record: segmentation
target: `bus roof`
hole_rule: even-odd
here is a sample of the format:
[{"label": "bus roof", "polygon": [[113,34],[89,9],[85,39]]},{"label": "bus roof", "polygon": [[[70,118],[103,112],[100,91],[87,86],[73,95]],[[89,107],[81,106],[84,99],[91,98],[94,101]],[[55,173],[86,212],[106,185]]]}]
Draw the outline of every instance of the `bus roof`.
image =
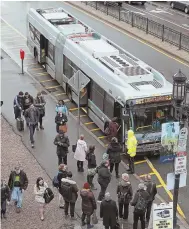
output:
[{"label": "bus roof", "polygon": [[[77,50],[81,50],[82,53],[86,53],[86,58],[93,58],[93,62],[98,61],[99,70],[101,73],[103,68],[108,73],[103,78],[107,77],[107,81],[111,82],[111,84],[116,85],[120,91],[125,94],[127,100],[133,93],[133,98],[148,97],[158,93],[160,95],[168,95],[172,94],[172,85],[166,80],[162,74],[151,67],[128,52],[124,50],[106,38],[102,36],[97,33],[92,29],[79,21],[61,8],[56,9],[52,8],[50,9],[42,9],[38,10],[30,9],[30,12],[38,12],[46,21],[50,22],[53,27],[54,32],[56,30],[57,34],[53,36],[56,37],[61,32],[66,38],[68,45],[75,44],[71,46],[77,45]],[[127,93],[130,96],[126,96]],[[125,92],[125,88],[127,89]]]}]

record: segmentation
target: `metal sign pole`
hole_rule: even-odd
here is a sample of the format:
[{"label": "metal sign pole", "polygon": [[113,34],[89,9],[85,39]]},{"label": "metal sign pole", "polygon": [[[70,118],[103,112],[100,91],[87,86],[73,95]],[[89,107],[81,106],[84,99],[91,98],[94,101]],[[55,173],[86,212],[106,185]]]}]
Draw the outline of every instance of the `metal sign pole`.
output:
[{"label": "metal sign pole", "polygon": [[80,79],[80,74],[78,74],[78,126],[77,135],[77,139],[79,139],[80,135],[80,83],[79,85],[80,81],[79,83]]}]

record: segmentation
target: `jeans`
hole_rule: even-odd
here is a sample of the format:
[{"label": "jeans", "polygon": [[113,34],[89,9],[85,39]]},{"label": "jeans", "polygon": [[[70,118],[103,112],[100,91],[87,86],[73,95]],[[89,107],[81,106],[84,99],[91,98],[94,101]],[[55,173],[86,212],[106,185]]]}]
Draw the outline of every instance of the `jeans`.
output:
[{"label": "jeans", "polygon": [[14,108],[15,119],[22,117],[21,116],[21,111],[16,105]]},{"label": "jeans", "polygon": [[114,166],[115,164],[115,170],[117,176],[119,173],[119,163],[110,163],[110,172],[112,173]]},{"label": "jeans", "polygon": [[[129,204],[127,204],[119,203],[119,217],[124,219],[128,219],[129,209]],[[124,210],[124,214],[123,212]]]},{"label": "jeans", "polygon": [[2,200],[1,203],[1,216],[5,214],[6,212],[6,200]]},{"label": "jeans", "polygon": [[39,116],[39,120],[40,128],[42,126],[42,122],[43,116],[41,113]]},{"label": "jeans", "polygon": [[99,201],[102,201],[103,197],[104,198],[107,187],[108,186],[105,186],[101,184],[100,183],[101,188],[98,198]]},{"label": "jeans", "polygon": [[29,125],[30,135],[30,139],[32,145],[34,142],[34,137],[33,137],[35,132],[36,124],[31,124]]},{"label": "jeans", "polygon": [[74,217],[75,205],[75,203],[73,203],[65,201],[65,207],[64,205],[65,215],[68,215],[68,210],[70,205],[70,216],[73,217]]},{"label": "jeans", "polygon": [[134,218],[133,229],[137,229],[138,227],[138,221],[140,218],[141,224],[141,229],[145,229],[145,211],[144,213],[140,213],[134,212]]},{"label": "jeans", "polygon": [[17,202],[17,208],[21,208],[22,207],[23,193],[21,189],[19,188],[21,187],[14,187],[12,191],[12,192],[11,198],[12,200]]},{"label": "jeans", "polygon": [[130,155],[128,161],[129,159],[129,168],[132,174],[133,173],[135,172],[134,165],[134,157],[130,157]]},{"label": "jeans", "polygon": [[84,169],[83,168],[83,161],[77,161],[77,166],[78,170]]},{"label": "jeans", "polygon": [[60,207],[64,206],[64,202],[65,203],[62,195],[59,193],[58,198],[59,206],[62,206]]},{"label": "jeans", "polygon": [[91,187],[94,187],[93,180],[94,176],[88,175],[87,176],[87,181]]},{"label": "jeans", "polygon": [[151,202],[148,202],[147,206],[146,217],[146,221],[149,222],[150,220],[151,210],[153,201],[149,201]]},{"label": "jeans", "polygon": [[62,157],[64,156],[58,156],[58,165],[63,164],[67,165],[67,154],[66,156]]},{"label": "jeans", "polygon": [[90,219],[91,215],[87,215],[84,213],[82,213],[82,217],[81,218],[82,222],[84,222],[86,217],[87,219],[86,222],[87,220],[87,225],[90,225]]}]

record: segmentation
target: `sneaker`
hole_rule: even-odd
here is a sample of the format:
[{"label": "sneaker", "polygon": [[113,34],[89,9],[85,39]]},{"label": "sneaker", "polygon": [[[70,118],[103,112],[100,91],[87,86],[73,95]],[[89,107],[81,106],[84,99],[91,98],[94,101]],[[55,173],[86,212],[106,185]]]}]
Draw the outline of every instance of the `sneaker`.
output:
[{"label": "sneaker", "polygon": [[41,128],[39,129],[44,130],[44,127],[42,126],[39,127]]},{"label": "sneaker", "polygon": [[17,201],[16,202],[15,200],[14,205],[17,206]]},{"label": "sneaker", "polygon": [[39,218],[42,220],[40,221],[44,221],[44,217]]},{"label": "sneaker", "polygon": [[71,220],[77,220],[77,218],[73,216],[71,216]]},{"label": "sneaker", "polygon": [[31,147],[34,148],[34,144],[32,142]]},{"label": "sneaker", "polygon": [[21,211],[21,209],[20,208],[16,208],[16,213],[20,213]]},{"label": "sneaker", "polygon": [[117,179],[121,177],[120,176],[118,173],[116,176]]},{"label": "sneaker", "polygon": [[93,225],[89,225],[91,224],[87,225],[87,229],[93,228],[95,226]]},{"label": "sneaker", "polygon": [[59,205],[59,208],[64,209],[64,205]]},{"label": "sneaker", "polygon": [[99,203],[103,202],[101,200],[97,200],[98,204]]}]

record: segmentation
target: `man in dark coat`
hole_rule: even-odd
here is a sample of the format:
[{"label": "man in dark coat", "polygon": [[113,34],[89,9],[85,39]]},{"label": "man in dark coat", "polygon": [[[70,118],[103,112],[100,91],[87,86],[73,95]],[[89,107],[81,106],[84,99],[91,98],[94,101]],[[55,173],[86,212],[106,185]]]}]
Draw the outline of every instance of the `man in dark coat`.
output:
[{"label": "man in dark coat", "polygon": [[23,98],[24,94],[21,90],[18,95],[15,96],[13,103],[14,109],[15,119],[19,118],[21,117],[21,113],[23,109],[23,102],[24,104]]},{"label": "man in dark coat", "polygon": [[117,138],[115,137],[114,136],[111,140],[111,141],[107,149],[107,154],[109,155],[110,167],[110,172],[112,173],[114,166],[115,165],[116,178],[119,178],[119,163],[121,162],[121,158],[120,154],[122,149],[121,145],[119,144]]},{"label": "man in dark coat", "polygon": [[102,202],[100,206],[100,217],[103,218],[103,224],[105,227],[105,229],[113,229],[115,228],[118,216],[118,209],[115,201],[111,199],[110,194],[111,193],[107,193],[105,194],[105,198]]},{"label": "man in dark coat", "polygon": [[75,205],[75,204],[77,200],[78,196],[78,192],[79,190],[75,181],[72,180],[72,174],[70,170],[67,174],[67,178],[62,178],[61,181],[61,188],[60,192],[62,195],[64,199],[65,203],[65,208],[64,206],[65,212],[65,216],[68,216],[68,211],[70,205],[70,213],[71,219],[77,219],[74,217]]},{"label": "man in dark coat", "polygon": [[60,164],[58,168],[59,170],[57,176],[58,183],[59,197],[59,208],[64,208],[63,196],[62,196],[60,192],[61,188],[61,182],[62,178],[67,178],[68,174],[67,170],[67,166],[63,164]]},{"label": "man in dark coat", "polygon": [[61,112],[59,112],[56,116],[55,118],[56,128],[57,133],[59,133],[59,128],[61,125],[65,125],[68,120],[66,114]]},{"label": "man in dark coat", "polygon": [[126,220],[128,219],[129,211],[129,204],[132,198],[133,194],[133,192],[131,184],[129,181],[129,175],[127,173],[123,173],[122,176],[122,178],[120,182],[117,187],[117,191],[119,207],[119,217],[124,219]]},{"label": "man in dark coat", "polygon": [[34,148],[34,137],[33,137],[35,132],[35,128],[37,127],[39,119],[39,114],[40,116],[39,110],[35,107],[34,106],[32,103],[29,108],[25,111],[25,116],[27,120],[29,125],[30,135],[30,139],[32,148]]},{"label": "man in dark coat", "polygon": [[82,199],[82,220],[82,226],[86,225],[85,224],[85,219],[87,216],[87,227],[88,229],[93,227],[94,226],[90,224],[90,218],[93,213],[97,208],[97,207],[94,195],[92,191],[91,192],[89,183],[85,183],[82,190],[81,189],[80,195]]},{"label": "man in dark coat", "polygon": [[6,219],[7,218],[6,215],[6,202],[9,201],[10,201],[10,190],[8,186],[5,181],[6,180],[1,180],[1,219],[4,218]]},{"label": "man in dark coat", "polygon": [[145,229],[145,217],[146,209],[149,199],[149,193],[145,190],[146,188],[144,183],[140,183],[138,186],[138,189],[136,193],[135,194],[134,198],[131,203],[132,206],[134,206],[134,215],[133,213],[134,218],[133,229],[137,229],[138,227],[138,221],[140,218],[141,224],[141,229]]},{"label": "man in dark coat", "polygon": [[[25,92],[25,94],[23,98],[23,109],[25,114],[25,110],[26,110],[30,107],[31,103],[32,105],[34,101],[32,96],[27,92]],[[27,118],[26,120],[26,124],[28,125]]]},{"label": "man in dark coat", "polygon": [[68,136],[66,136],[61,130],[58,135],[55,138],[54,143],[57,147],[58,164],[58,165],[63,164],[67,165],[67,158],[68,148],[70,145],[69,139]]},{"label": "man in dark coat", "polygon": [[[42,124],[43,120],[43,118],[45,115],[45,106],[46,102],[44,98],[44,97],[40,91],[39,93],[38,91],[37,96],[35,99],[35,107],[37,107],[39,111],[39,119],[40,129],[43,130],[44,128]],[[38,124],[37,126],[37,130],[39,130]]]},{"label": "man in dark coat", "polygon": [[156,193],[157,195],[157,190],[156,185],[153,181],[152,183],[151,176],[150,174],[149,174],[145,176],[145,184],[147,189],[146,190],[149,194],[150,195],[148,205],[147,203],[146,219],[146,226],[150,225],[149,224],[151,212],[152,205],[155,198]]},{"label": "man in dark coat", "polygon": [[22,170],[21,170],[19,166],[16,166],[14,171],[11,172],[9,178],[8,185],[10,189],[12,194],[11,199],[16,202],[15,203],[17,207],[16,212],[19,213],[22,206],[23,194],[24,190],[26,190],[28,186],[28,179],[26,173]]},{"label": "man in dark coat", "polygon": [[108,168],[109,164],[109,162],[107,161],[103,161],[99,167],[97,168],[98,178],[98,183],[100,184],[101,188],[101,190],[98,197],[98,202],[101,202],[104,197],[105,193],[109,183],[110,183],[111,178],[111,174]]},{"label": "man in dark coat", "polygon": [[94,153],[95,147],[96,146],[89,146],[89,150],[86,156],[86,160],[88,161],[88,167],[87,182],[89,183],[92,190],[96,190],[95,186],[94,188],[93,180],[94,176],[96,173],[96,168],[97,166],[96,161],[96,157]]}]

